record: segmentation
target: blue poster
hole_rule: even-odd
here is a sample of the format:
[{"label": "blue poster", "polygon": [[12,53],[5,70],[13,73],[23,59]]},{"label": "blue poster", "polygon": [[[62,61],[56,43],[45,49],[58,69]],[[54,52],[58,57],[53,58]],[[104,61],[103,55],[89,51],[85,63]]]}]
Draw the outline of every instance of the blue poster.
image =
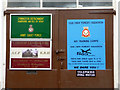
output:
[{"label": "blue poster", "polygon": [[67,69],[70,70],[106,70],[106,65],[105,48],[105,19],[68,19],[67,22]]}]

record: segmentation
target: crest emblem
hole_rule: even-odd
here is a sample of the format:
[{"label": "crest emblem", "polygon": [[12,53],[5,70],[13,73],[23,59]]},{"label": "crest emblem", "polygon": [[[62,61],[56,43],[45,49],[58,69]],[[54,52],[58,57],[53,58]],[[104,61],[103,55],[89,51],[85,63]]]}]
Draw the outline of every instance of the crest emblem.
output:
[{"label": "crest emblem", "polygon": [[84,29],[82,32],[82,37],[90,37],[90,30],[89,32],[88,27],[83,27]]},{"label": "crest emblem", "polygon": [[28,30],[30,31],[28,32],[33,32],[34,29],[33,28],[31,24]]}]

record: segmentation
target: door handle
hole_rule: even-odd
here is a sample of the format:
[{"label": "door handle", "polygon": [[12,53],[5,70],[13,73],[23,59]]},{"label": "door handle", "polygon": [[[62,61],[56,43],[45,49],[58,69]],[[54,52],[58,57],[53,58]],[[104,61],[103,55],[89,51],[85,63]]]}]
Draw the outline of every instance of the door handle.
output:
[{"label": "door handle", "polygon": [[59,50],[56,50],[56,54],[63,53],[66,51],[62,49]]}]

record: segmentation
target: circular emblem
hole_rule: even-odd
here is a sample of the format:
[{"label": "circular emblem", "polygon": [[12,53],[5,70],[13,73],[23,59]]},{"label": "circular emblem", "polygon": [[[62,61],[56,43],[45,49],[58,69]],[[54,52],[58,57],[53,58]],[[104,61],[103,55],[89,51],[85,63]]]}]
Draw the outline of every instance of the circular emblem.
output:
[{"label": "circular emblem", "polygon": [[31,24],[28,30],[30,31],[28,32],[33,32],[34,29],[33,28]]},{"label": "circular emblem", "polygon": [[90,37],[90,30],[89,32],[88,28],[84,28],[84,30],[82,32],[82,37]]}]

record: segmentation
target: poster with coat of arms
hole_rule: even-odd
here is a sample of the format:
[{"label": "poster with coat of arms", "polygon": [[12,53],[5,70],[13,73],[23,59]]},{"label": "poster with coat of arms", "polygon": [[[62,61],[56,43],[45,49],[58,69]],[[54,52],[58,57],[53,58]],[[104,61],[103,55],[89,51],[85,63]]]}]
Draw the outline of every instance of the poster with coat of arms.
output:
[{"label": "poster with coat of arms", "polygon": [[11,31],[10,29],[10,38],[12,39],[16,39],[20,38],[24,39],[29,38],[34,38],[32,39],[36,38],[38,39],[42,38],[47,39],[51,39],[52,37],[51,38],[52,30],[52,14],[48,14],[50,13],[46,14],[34,14],[36,15],[32,14],[10,14],[10,25],[11,23],[10,27]]},{"label": "poster with coat of arms", "polygon": [[106,70],[106,59],[105,42],[105,19],[68,19],[67,22],[67,69],[70,70]]}]

